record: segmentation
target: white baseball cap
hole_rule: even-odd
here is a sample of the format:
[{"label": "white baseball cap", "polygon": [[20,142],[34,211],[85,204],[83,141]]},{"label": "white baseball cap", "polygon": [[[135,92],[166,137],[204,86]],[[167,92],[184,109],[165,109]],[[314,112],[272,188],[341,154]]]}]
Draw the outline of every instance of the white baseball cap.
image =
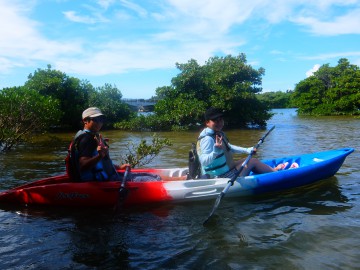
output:
[{"label": "white baseball cap", "polygon": [[91,107],[83,111],[82,115],[82,119],[88,118],[88,117],[92,118],[100,116],[103,116],[103,114],[99,108],[95,107]]}]

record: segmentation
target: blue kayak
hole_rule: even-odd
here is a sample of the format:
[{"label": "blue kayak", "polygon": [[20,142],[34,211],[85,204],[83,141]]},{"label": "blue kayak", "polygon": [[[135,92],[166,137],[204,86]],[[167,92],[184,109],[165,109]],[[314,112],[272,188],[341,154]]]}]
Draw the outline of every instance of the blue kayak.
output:
[{"label": "blue kayak", "polygon": [[[255,193],[260,193],[283,190],[293,188],[310,184],[320,180],[328,178],[335,175],[342,165],[346,157],[354,151],[353,147],[327,151],[281,158],[268,160],[263,160],[263,162],[273,167],[274,167],[282,163],[288,163],[288,166],[284,170],[274,173],[270,173],[258,175],[253,175],[249,176],[244,179],[238,179],[239,183],[250,188]],[[299,164],[299,167],[294,169],[288,168],[294,163]]]},{"label": "blue kayak", "polygon": [[[355,150],[352,148],[341,148],[343,149],[332,150],[308,154],[298,155],[282,158],[263,160],[261,161],[272,167],[288,162],[288,166],[284,170],[261,174],[251,174],[245,177],[238,177],[226,193],[226,197],[238,197],[280,191],[307,185],[334,176],[340,168],[348,155]],[[174,181],[163,184],[165,188],[173,201],[185,201],[209,199],[213,199],[219,195],[228,184],[229,178],[216,178],[214,179],[180,181]],[[294,163],[298,164],[298,168],[289,168]],[[184,176],[184,173],[179,174]]]}]

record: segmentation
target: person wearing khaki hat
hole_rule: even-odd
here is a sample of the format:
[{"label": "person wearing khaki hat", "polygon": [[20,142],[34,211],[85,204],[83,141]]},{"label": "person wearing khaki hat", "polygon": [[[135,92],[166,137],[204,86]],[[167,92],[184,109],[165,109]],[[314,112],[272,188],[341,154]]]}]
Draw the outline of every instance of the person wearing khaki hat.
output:
[{"label": "person wearing khaki hat", "polygon": [[[204,114],[206,127],[199,135],[197,143],[197,149],[201,166],[201,171],[203,175],[207,175],[212,178],[216,177],[227,178],[231,178],[241,166],[245,159],[234,161],[232,154],[235,153],[239,154],[244,153],[249,154],[254,147],[246,148],[230,144],[228,139],[222,130],[224,126],[224,112],[217,108],[208,108]],[[247,175],[252,171],[259,173],[263,173],[277,171],[285,168],[287,164],[281,164],[274,168],[271,167],[255,158],[251,158],[246,166],[240,175],[242,176]]]},{"label": "person wearing khaki hat", "polygon": [[97,181],[120,180],[116,170],[120,169],[124,169],[130,164],[125,164],[120,166],[114,165],[109,156],[109,149],[107,144],[99,133],[105,120],[105,116],[98,107],[90,107],[83,111],[82,115],[82,119],[84,126],[84,130],[79,130],[75,136],[72,144],[74,148],[73,150],[73,161],[76,172],[74,172],[78,181]]},{"label": "person wearing khaki hat", "polygon": [[99,108],[95,107],[91,107],[83,111],[82,116],[82,118],[83,120],[89,117],[90,118],[95,118],[99,116],[104,116]]}]

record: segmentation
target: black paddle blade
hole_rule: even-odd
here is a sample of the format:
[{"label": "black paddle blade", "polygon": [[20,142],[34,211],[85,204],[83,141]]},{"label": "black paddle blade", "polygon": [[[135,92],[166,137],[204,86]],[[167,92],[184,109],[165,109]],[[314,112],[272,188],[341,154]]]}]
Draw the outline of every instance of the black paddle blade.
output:
[{"label": "black paddle blade", "polygon": [[203,223],[204,227],[205,226],[212,216],[218,207],[220,203],[221,200],[225,194],[224,192],[221,192],[218,196],[216,200],[213,208],[206,220]]},{"label": "black paddle blade", "polygon": [[120,185],[119,193],[118,194],[118,198],[117,202],[114,207],[116,211],[122,208],[127,197],[129,192],[128,189],[125,188],[125,184],[128,179],[129,175],[130,167],[126,167],[126,168],[122,181]]},{"label": "black paddle blade", "polygon": [[126,199],[129,193],[128,189],[127,189],[124,187],[120,187],[118,195],[118,199],[114,206],[115,213],[116,212],[117,212],[122,209],[123,209]]},{"label": "black paddle blade", "polygon": [[123,177],[121,185],[119,191],[119,199],[125,199],[126,195],[127,197],[128,191],[125,187],[126,180],[127,182],[129,177],[130,168],[131,167],[127,166]]},{"label": "black paddle blade", "polygon": [[121,187],[119,191],[119,200],[125,200],[125,198],[126,198],[128,194],[128,190],[124,187]]}]

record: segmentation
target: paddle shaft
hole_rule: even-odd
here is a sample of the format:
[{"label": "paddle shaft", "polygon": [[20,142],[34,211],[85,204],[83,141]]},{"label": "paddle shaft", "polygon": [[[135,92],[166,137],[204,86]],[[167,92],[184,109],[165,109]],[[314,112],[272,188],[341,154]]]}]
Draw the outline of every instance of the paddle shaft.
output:
[{"label": "paddle shaft", "polygon": [[[103,139],[101,134],[99,134],[99,138],[97,139],[98,143],[99,146],[104,147],[108,147],[107,140],[108,139]],[[110,158],[109,151],[106,156],[106,158],[110,159],[110,161],[112,165],[112,167],[115,173],[118,180],[120,180],[121,177],[120,176],[118,173],[118,172],[115,166]]]},{"label": "paddle shaft", "polygon": [[254,151],[253,149],[257,149],[264,141],[265,139],[275,127],[274,125],[270,130],[267,131],[267,132],[258,142],[253,148],[250,153],[243,163],[239,169],[234,175],[228,182],[228,183],[218,196],[213,208],[208,217],[204,222],[203,224],[205,225],[207,223],[218,207],[222,198],[224,197],[226,193],[229,189],[234,183],[234,182],[240,174],[251,158],[254,153]]},{"label": "paddle shaft", "polygon": [[[233,184],[236,179],[240,174],[246,165],[252,157],[254,153],[254,151],[253,149],[257,149],[263,143],[265,139],[269,134],[275,127],[274,125],[265,135],[261,138],[260,139],[256,145],[255,145],[248,156],[242,164],[240,168],[229,181],[229,183],[230,181],[232,186]],[[227,189],[226,190],[227,192]]]},{"label": "paddle shaft", "polygon": [[127,180],[129,171],[130,171],[130,166],[127,166],[125,170],[125,172],[121,183],[120,190],[123,189],[125,189],[125,184]]},{"label": "paddle shaft", "polygon": [[[127,166],[120,186],[119,193],[119,200],[124,200],[127,194],[127,191],[125,187],[126,182],[128,178],[128,175],[130,170],[130,166]],[[105,145],[101,134],[99,134],[99,142],[98,140],[99,146],[104,147],[106,146],[107,148],[107,145]],[[110,161],[114,170],[118,180],[120,180],[120,177],[116,168],[112,161],[110,160]],[[109,152],[108,154],[107,152],[107,157],[110,159]]]}]

